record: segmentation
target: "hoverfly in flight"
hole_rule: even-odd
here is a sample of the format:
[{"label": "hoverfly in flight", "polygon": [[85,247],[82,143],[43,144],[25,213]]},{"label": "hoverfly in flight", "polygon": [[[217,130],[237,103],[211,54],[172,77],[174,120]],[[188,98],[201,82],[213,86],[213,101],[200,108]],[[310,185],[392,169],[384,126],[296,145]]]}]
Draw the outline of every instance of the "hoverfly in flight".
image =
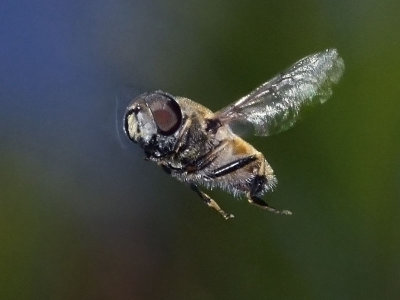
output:
[{"label": "hoverfly in flight", "polygon": [[268,136],[290,128],[297,121],[301,108],[317,103],[324,103],[332,93],[331,87],[338,82],[344,70],[344,63],[336,49],[329,49],[307,56],[236,102],[218,111],[214,112],[194,101],[187,98],[175,96],[159,90],[142,94],[133,99],[128,106],[124,118],[124,129],[129,139],[143,147],[147,159],[153,161],[178,180],[186,183],[199,195],[208,206],[216,210],[226,219],[233,218],[232,214],[227,213],[211,198],[198,187],[202,186],[209,189],[218,187],[236,196],[245,196],[249,202],[274,213],[290,215],[291,211],[272,208],[261,196],[276,186],[277,180],[272,169],[261,152],[234,133],[231,126],[238,122],[253,125],[256,135]]}]

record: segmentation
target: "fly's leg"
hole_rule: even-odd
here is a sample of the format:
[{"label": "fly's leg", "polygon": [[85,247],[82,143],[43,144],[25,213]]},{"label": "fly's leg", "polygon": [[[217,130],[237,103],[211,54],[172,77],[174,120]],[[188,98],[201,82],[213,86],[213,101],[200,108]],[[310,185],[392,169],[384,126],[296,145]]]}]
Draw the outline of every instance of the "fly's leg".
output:
[{"label": "fly's leg", "polygon": [[270,206],[269,207],[268,203],[264,200],[257,196],[261,194],[266,184],[268,184],[268,172],[272,177],[272,169],[266,172],[266,166],[264,158],[262,158],[260,167],[258,173],[253,180],[250,191],[247,194],[247,198],[249,203],[257,206],[261,208],[269,211],[273,213],[285,215],[292,215],[292,212],[288,210],[280,210]]},{"label": "fly's leg", "polygon": [[221,151],[223,151],[228,142],[226,140],[224,141],[223,141],[216,147],[192,163],[186,166],[186,170],[189,174],[190,173],[196,172],[205,168],[212,164],[213,162],[218,156]]},{"label": "fly's leg", "polygon": [[248,197],[248,201],[249,203],[257,206],[270,212],[277,214],[288,215],[292,215],[292,212],[288,210],[280,210],[270,206],[268,204],[266,201],[256,196],[253,196],[249,193],[247,197]]},{"label": "fly's leg", "polygon": [[214,209],[223,216],[224,219],[227,220],[231,218],[234,218],[234,215],[232,214],[227,213],[221,209],[219,205],[211,198],[205,193],[198,188],[195,184],[191,184],[190,186],[192,190],[196,192],[203,200],[209,207]]},{"label": "fly's leg", "polygon": [[192,122],[191,123],[191,119],[187,118],[182,126],[182,128],[177,140],[176,144],[174,146],[174,150],[172,150],[176,153],[178,153],[181,149],[187,142],[187,134]]}]

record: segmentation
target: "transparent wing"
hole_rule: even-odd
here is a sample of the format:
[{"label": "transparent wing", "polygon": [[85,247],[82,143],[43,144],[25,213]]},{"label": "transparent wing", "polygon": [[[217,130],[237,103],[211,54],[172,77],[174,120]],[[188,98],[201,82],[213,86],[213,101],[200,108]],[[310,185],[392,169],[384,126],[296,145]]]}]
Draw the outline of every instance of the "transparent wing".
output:
[{"label": "transparent wing", "polygon": [[285,71],[259,87],[233,104],[217,112],[215,116],[221,123],[244,122],[253,125],[256,134],[266,136],[280,132],[289,128],[295,123],[299,116],[300,110],[304,107],[319,103],[323,103],[331,96],[332,92],[331,87],[338,82],[344,70],[344,63],[336,49],[328,49],[324,51],[310,55],[297,62]]}]

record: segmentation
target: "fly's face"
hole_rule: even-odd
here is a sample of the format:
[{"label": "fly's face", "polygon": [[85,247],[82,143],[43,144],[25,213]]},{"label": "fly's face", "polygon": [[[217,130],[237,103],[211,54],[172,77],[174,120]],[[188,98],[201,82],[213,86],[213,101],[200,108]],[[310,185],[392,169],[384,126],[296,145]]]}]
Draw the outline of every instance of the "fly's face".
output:
[{"label": "fly's face", "polygon": [[155,92],[142,94],[136,98],[128,105],[124,120],[124,128],[127,135],[132,141],[139,144],[149,154],[154,154],[154,156],[161,156],[167,152],[170,151],[182,122],[182,113],[180,107],[172,95],[159,91]]}]

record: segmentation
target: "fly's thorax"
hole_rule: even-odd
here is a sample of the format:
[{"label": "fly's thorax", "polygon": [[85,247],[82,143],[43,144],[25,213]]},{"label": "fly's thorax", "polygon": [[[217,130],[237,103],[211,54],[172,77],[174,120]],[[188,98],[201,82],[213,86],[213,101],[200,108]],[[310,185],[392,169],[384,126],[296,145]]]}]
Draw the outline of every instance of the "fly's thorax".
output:
[{"label": "fly's thorax", "polygon": [[208,131],[207,128],[208,121],[213,117],[212,111],[205,107],[189,99],[178,96],[177,100],[181,107],[184,118],[187,122],[188,126],[185,128],[185,132],[182,134],[180,142],[181,145],[180,150],[175,157],[183,163],[189,165],[211,151],[221,142],[215,137],[215,133]]},{"label": "fly's thorax", "polygon": [[204,106],[194,101],[184,97],[179,97],[179,96],[175,98],[177,102],[181,108],[182,112],[182,114],[191,117],[193,117],[204,120],[213,116],[213,114],[211,110]]}]

